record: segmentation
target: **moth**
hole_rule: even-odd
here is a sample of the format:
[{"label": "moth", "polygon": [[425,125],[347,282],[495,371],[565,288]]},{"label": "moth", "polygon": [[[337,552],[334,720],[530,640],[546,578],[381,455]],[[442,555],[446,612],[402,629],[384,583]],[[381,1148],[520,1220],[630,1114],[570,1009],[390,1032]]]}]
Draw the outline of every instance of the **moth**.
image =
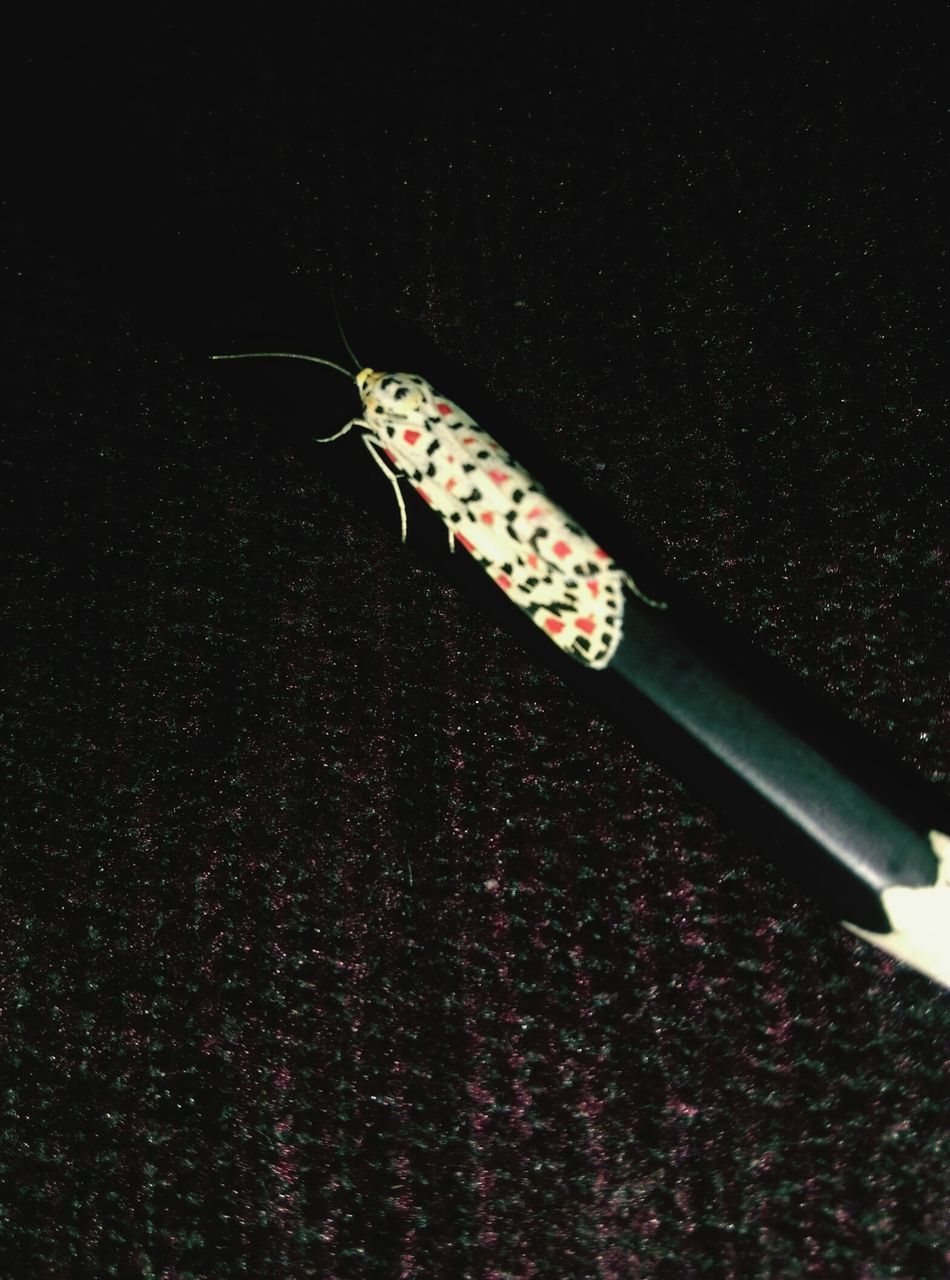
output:
[{"label": "moth", "polygon": [[354,428],[363,429],[363,444],[393,484],[401,516],[403,541],[408,523],[399,483],[405,479],[446,524],[451,547],[458,542],[507,596],[560,650],[589,668],[601,670],[610,663],[622,638],[626,589],[653,608],[666,606],[644,595],[633,580],[589,534],[547,495],[540,483],[463,410],[418,374],[380,372],[364,367],[354,376],[341,366],[318,357],[281,352],[261,352],[213,359],[271,357],[304,359],[334,367],[356,382],[363,412],[320,443],[330,443]]}]

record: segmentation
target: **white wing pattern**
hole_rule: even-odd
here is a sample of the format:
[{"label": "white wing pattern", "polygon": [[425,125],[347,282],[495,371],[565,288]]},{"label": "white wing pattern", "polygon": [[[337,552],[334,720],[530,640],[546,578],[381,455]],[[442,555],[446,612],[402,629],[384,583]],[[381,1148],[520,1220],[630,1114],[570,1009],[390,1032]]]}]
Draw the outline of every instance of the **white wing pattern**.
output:
[{"label": "white wing pattern", "polygon": [[457,540],[516,605],[563,651],[590,668],[603,669],[611,661],[622,636],[625,585],[637,591],[631,580],[578,524],[549,499],[540,484],[458,406],[440,395],[420,375],[362,370],[356,378],[365,416],[353,423],[369,430],[369,437],[439,515]]}]

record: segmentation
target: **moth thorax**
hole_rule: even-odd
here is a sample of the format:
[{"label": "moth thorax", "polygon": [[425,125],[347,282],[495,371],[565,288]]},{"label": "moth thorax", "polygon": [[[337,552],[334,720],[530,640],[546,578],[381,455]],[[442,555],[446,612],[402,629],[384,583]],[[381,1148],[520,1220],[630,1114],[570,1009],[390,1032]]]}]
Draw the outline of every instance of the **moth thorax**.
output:
[{"label": "moth thorax", "polygon": [[396,419],[403,419],[417,412],[423,405],[425,397],[419,380],[411,375],[396,373],[382,373],[366,368],[357,375],[356,382],[368,414]]}]

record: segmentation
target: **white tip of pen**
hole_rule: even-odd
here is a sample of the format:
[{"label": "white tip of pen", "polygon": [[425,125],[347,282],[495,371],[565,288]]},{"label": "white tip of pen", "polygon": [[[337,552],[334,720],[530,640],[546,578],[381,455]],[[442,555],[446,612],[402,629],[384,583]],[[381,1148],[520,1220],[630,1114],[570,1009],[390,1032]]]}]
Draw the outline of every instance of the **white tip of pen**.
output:
[{"label": "white tip of pen", "polygon": [[845,927],[855,934],[922,972],[937,982],[950,989],[950,836],[937,831],[930,831],[930,842],[939,866],[936,881],[933,885],[919,887],[891,886],[881,894],[881,902],[893,929],[887,933],[868,931],[844,921]]}]

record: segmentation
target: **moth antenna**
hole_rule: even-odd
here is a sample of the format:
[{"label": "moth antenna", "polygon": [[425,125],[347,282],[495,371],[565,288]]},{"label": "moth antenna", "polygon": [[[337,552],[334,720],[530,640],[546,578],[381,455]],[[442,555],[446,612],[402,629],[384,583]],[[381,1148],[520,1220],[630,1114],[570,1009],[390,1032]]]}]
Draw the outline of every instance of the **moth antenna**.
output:
[{"label": "moth antenna", "polygon": [[356,356],[348,340],[340,318],[335,299],[332,302],[335,321],[341,340],[357,371],[364,367]]},{"label": "moth antenna", "polygon": [[332,368],[340,372],[350,381],[354,381],[354,375],[344,367],[332,361],[322,358],[298,353],[269,351],[265,352],[258,352],[214,355],[209,358],[213,360],[249,359],[264,358],[279,358],[305,360]]}]

